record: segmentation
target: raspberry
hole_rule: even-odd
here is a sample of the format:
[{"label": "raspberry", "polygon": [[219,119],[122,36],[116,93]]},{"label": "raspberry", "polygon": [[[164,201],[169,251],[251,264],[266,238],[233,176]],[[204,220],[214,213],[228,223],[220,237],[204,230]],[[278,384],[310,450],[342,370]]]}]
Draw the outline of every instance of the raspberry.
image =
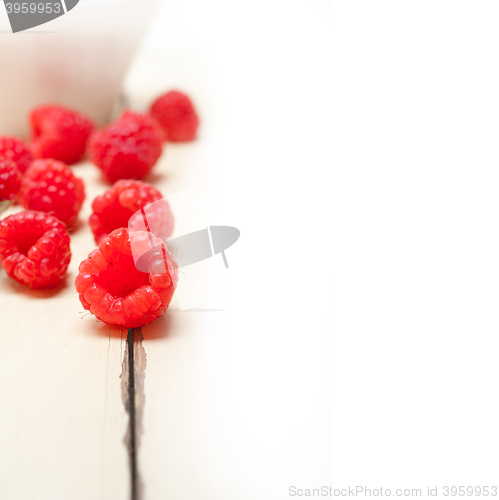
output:
[{"label": "raspberry", "polygon": [[56,285],[61,282],[65,275],[71,258],[70,239],[64,224],[55,217],[42,212],[28,211],[22,211],[0,221],[0,263],[9,276],[24,285],[34,288],[46,288]]},{"label": "raspberry", "polygon": [[[89,223],[97,243],[103,238],[108,236],[114,230],[123,227],[127,227],[130,219],[134,213],[154,201],[162,199],[162,194],[150,184],[139,181],[129,180],[120,180],[114,184],[111,188],[102,195],[95,198],[92,204],[92,208],[93,212],[89,219]],[[165,221],[163,225],[167,225],[169,229],[168,237],[173,232],[173,217],[168,205],[163,218]]]},{"label": "raspberry", "polygon": [[163,134],[161,129],[155,120],[148,115],[126,111],[113,123],[93,135],[90,141],[90,158],[99,167],[110,182],[114,182],[120,179],[141,179],[150,171],[161,155],[162,150]]},{"label": "raspberry", "polygon": [[0,157],[4,157],[10,159],[15,163],[17,168],[22,174],[27,170],[33,159],[32,154],[22,140],[16,137],[8,136],[0,136]]},{"label": "raspberry", "polygon": [[30,120],[32,131],[31,149],[35,158],[52,158],[70,164],[77,162],[85,153],[87,141],[94,127],[93,123],[84,115],[75,111],[56,105],[46,105],[34,109],[30,115]]},{"label": "raspberry", "polygon": [[0,203],[6,201],[13,201],[16,199],[21,186],[21,181],[22,175],[16,167],[15,163],[9,159],[0,157]]},{"label": "raspberry", "polygon": [[84,185],[82,180],[74,176],[72,172],[64,163],[49,159],[35,160],[23,177],[20,194],[21,202],[24,208],[41,211],[53,214],[69,227],[71,227],[79,212],[85,198]]},{"label": "raspberry", "polygon": [[[120,325],[126,328],[134,328],[145,324],[161,316],[168,307],[174,292],[178,278],[178,269],[170,254],[161,241],[150,233],[140,232],[129,234],[127,228],[121,228],[114,231],[100,243],[98,249],[92,251],[79,267],[79,273],[75,281],[76,289],[83,307],[91,312],[99,319],[108,324]],[[162,250],[157,258],[150,266],[151,273],[141,272],[136,268],[132,254],[132,246],[134,239],[142,240],[152,238],[154,245],[162,245]]]},{"label": "raspberry", "polygon": [[174,142],[180,142],[189,141],[195,139],[198,126],[199,120],[190,98],[186,95],[178,91],[171,91],[162,95],[155,100],[151,106],[150,111],[151,114],[163,128],[168,140]]}]

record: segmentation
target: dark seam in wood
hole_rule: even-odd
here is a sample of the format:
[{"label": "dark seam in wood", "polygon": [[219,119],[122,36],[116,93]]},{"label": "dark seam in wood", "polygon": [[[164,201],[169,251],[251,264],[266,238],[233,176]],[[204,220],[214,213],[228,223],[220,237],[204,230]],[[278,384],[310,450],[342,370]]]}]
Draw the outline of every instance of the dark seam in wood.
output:
[{"label": "dark seam in wood", "polygon": [[135,406],[135,389],[134,358],[134,330],[130,328],[128,332],[129,374],[129,404],[130,426],[130,450],[131,496],[131,500],[138,500],[137,491],[138,490],[137,485],[138,480],[137,467],[136,440],[136,429]]},{"label": "dark seam in wood", "polygon": [[145,400],[144,389],[144,384],[146,361],[146,355],[142,343],[143,337],[141,329],[129,329],[123,360],[121,377],[122,381],[122,397],[125,408],[129,416],[129,423],[125,437],[124,442],[129,454],[131,489],[131,500],[140,500],[142,496],[142,490],[143,490],[138,468],[138,450],[140,443],[140,437],[142,433],[142,419]]}]

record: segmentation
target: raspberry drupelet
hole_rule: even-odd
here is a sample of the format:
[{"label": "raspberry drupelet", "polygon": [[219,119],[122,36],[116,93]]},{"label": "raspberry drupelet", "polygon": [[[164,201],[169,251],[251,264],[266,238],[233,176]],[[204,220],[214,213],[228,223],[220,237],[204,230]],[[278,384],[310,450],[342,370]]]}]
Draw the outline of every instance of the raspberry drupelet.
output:
[{"label": "raspberry drupelet", "polygon": [[[108,236],[112,231],[121,227],[128,227],[129,220],[135,212],[156,201],[162,199],[162,194],[150,184],[144,182],[132,180],[121,180],[116,182],[113,186],[102,195],[95,198],[92,204],[93,212],[88,221],[97,244],[103,238]],[[173,216],[165,200],[165,205],[163,206],[162,223],[167,233],[166,236],[170,236],[173,230]]]},{"label": "raspberry drupelet", "polygon": [[105,177],[112,183],[120,179],[142,179],[153,167],[161,155],[163,143],[163,133],[158,123],[150,115],[126,111],[113,123],[92,135],[89,145],[90,160],[101,169]]},{"label": "raspberry drupelet", "polygon": [[11,136],[0,136],[0,157],[3,157],[12,160],[21,174],[24,174],[27,169],[33,161],[33,157],[32,154],[24,142],[19,138]]},{"label": "raspberry drupelet", "polygon": [[31,149],[35,158],[50,158],[70,164],[76,163],[85,153],[87,142],[94,127],[93,122],[84,115],[76,111],[57,105],[46,105],[35,108],[30,115],[30,121],[32,132]]},{"label": "raspberry drupelet", "polygon": [[194,107],[189,97],[181,92],[173,90],[162,95],[155,100],[151,106],[150,113],[162,127],[168,141],[177,142],[191,141],[195,139],[199,123],[199,120]]},{"label": "raspberry drupelet", "polygon": [[55,217],[42,212],[28,211],[23,211],[0,220],[0,264],[10,277],[23,285],[33,288],[46,288],[54,286],[61,282],[65,275],[71,258],[70,239],[64,224]]},{"label": "raspberry drupelet", "polygon": [[53,214],[70,228],[76,219],[85,198],[84,184],[82,180],[74,176],[71,170],[64,163],[50,159],[35,160],[26,172],[22,180],[20,199],[24,208]]},{"label": "raspberry drupelet", "polygon": [[22,175],[17,168],[14,162],[6,158],[0,157],[0,203],[4,202],[15,201],[21,186]]},{"label": "raspberry drupelet", "polygon": [[[79,273],[75,281],[76,289],[83,307],[105,323],[130,328],[138,327],[148,323],[161,316],[167,309],[174,293],[178,279],[177,265],[161,240],[145,232],[137,232],[129,234],[127,228],[121,228],[112,232],[108,237],[103,239],[96,250],[92,251],[79,267]],[[149,273],[139,271],[135,265],[134,258],[136,250],[132,253],[132,247],[140,247],[142,242],[152,240],[149,244],[162,249],[150,260]],[[140,241],[139,246],[133,244],[134,240]],[[145,248],[150,248],[146,243]]]}]

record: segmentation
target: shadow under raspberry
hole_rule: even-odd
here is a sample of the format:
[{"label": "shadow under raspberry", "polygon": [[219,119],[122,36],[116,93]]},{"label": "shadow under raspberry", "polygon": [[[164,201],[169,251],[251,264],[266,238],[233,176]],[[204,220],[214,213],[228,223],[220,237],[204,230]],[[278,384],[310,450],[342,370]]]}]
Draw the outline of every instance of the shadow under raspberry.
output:
[{"label": "shadow under raspberry", "polygon": [[72,286],[72,281],[70,276],[66,275],[62,281],[57,285],[53,287],[40,289],[35,289],[27,287],[10,278],[2,269],[0,272],[0,286],[8,289],[10,293],[26,295],[33,298],[44,299],[52,298],[62,293],[62,291],[66,289],[70,286]]}]

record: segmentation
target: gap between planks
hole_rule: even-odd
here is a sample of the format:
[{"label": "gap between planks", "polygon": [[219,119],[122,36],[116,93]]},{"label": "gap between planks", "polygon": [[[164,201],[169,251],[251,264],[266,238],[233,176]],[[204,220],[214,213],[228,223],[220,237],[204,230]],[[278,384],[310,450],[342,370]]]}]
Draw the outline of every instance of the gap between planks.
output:
[{"label": "gap between planks", "polygon": [[140,476],[137,457],[143,428],[142,427],[143,413],[145,400],[144,387],[145,370],[147,362],[145,351],[143,345],[143,335],[140,328],[129,329],[123,358],[121,380],[122,378],[122,398],[125,409],[129,415],[129,421],[124,441],[128,451],[129,458],[131,489],[131,500],[141,500],[143,496],[143,484]]}]

